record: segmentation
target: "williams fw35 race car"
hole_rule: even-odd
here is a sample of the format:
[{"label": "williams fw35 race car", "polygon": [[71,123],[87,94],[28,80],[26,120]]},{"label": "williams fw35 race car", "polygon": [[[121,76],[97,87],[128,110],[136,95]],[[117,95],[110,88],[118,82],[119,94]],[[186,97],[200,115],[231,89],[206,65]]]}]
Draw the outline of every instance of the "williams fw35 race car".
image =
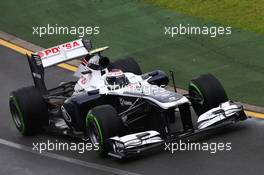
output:
[{"label": "williams fw35 race car", "polygon": [[[103,156],[110,156],[121,159],[138,155],[162,147],[166,143],[178,140],[196,134],[247,119],[242,106],[228,99],[224,89],[218,80],[211,74],[201,75],[191,80],[189,86],[189,93],[184,95],[177,93],[175,86],[173,72],[170,78],[161,70],[156,70],[143,74],[137,62],[132,58],[121,59],[112,62],[101,53],[109,47],[93,49],[90,40],[81,39],[50,48],[28,56],[28,61],[34,82],[34,86],[25,87],[11,92],[9,101],[11,114],[16,127],[25,136],[37,134],[44,130],[80,138],[95,145],[99,146],[99,154]],[[44,80],[44,69],[74,59],[82,59],[82,62],[74,74],[76,81],[60,83],[57,88],[47,89]],[[174,91],[167,90],[168,80],[172,79],[174,86]],[[191,112],[192,107],[197,115]]]}]

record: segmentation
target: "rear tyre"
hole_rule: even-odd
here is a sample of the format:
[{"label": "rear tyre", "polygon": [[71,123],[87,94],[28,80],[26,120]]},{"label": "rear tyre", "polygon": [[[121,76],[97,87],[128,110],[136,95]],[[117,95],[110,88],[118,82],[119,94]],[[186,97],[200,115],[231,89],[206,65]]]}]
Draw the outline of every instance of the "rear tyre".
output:
[{"label": "rear tyre", "polygon": [[192,80],[191,81],[189,85],[189,90],[190,100],[195,111],[198,116],[199,116],[209,110],[218,106],[222,103],[228,101],[228,98],[224,89],[221,84],[213,75],[210,74],[200,75],[199,77]]},{"label": "rear tyre", "polygon": [[9,102],[10,111],[15,125],[22,135],[26,136],[33,135],[39,133],[44,125],[48,125],[48,112],[46,104],[39,91],[39,90],[32,86],[28,87],[22,88],[12,92],[10,95]]},{"label": "rear tyre", "polygon": [[135,60],[134,58],[130,57],[128,58],[116,60],[115,62],[110,63],[109,69],[120,69],[124,72],[129,72],[133,73],[137,75],[141,75],[142,73],[142,71],[139,65]]},{"label": "rear tyre", "polygon": [[111,149],[110,145],[107,141],[107,139],[114,136],[118,136],[122,133],[124,125],[123,124],[121,118],[119,118],[115,109],[110,105],[103,105],[95,107],[88,112],[86,119],[86,125],[87,135],[89,136],[90,142],[94,145],[100,146],[99,147],[99,154],[102,156],[106,156],[107,154]]}]

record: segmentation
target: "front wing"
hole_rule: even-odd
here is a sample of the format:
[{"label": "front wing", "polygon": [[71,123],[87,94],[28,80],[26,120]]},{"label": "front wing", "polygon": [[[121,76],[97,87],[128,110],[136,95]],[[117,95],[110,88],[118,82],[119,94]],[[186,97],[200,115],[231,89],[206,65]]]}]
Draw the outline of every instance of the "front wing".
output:
[{"label": "front wing", "polygon": [[243,107],[232,102],[227,102],[220,104],[220,106],[212,109],[201,115],[198,119],[198,127],[197,129],[180,132],[175,133],[169,136],[161,136],[161,134],[156,131],[150,130],[152,131],[148,131],[137,133],[131,134],[121,137],[117,137],[117,136],[109,138],[108,142],[112,149],[108,154],[109,156],[114,157],[120,159],[132,157],[151,152],[155,150],[164,148],[166,143],[178,141],[181,139],[187,138],[193,135],[200,134],[200,133],[216,129],[217,128],[229,125],[247,119],[247,117],[243,110]]}]

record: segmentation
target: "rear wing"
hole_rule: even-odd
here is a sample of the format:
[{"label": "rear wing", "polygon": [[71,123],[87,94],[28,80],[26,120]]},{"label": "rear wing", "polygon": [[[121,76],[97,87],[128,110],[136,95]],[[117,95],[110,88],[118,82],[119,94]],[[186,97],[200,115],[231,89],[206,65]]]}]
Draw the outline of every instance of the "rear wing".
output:
[{"label": "rear wing", "polygon": [[39,56],[41,61],[44,68],[49,67],[56,65],[60,63],[66,62],[74,59],[82,57],[88,54],[92,47],[90,40],[80,39],[73,41],[56,46],[34,53],[35,54]]},{"label": "rear wing", "polygon": [[38,88],[42,94],[46,94],[48,92],[47,91],[44,79],[44,68],[50,67],[58,64],[82,57],[93,52],[92,50],[92,46],[90,40],[83,39],[79,39],[73,41],[56,46],[35,53],[31,55],[32,56],[27,55],[28,60],[34,83],[36,88]]}]

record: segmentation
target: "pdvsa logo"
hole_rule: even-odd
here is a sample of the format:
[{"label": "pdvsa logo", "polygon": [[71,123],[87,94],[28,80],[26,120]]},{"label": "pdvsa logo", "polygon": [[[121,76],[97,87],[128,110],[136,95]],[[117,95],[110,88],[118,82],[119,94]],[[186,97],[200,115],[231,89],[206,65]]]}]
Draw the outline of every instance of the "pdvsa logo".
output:
[{"label": "pdvsa logo", "polygon": [[81,44],[76,41],[68,43],[62,45],[50,48],[43,51],[38,52],[38,54],[41,58],[53,55],[59,53],[61,48],[65,48],[63,49],[68,50],[81,46],[79,45]]}]

